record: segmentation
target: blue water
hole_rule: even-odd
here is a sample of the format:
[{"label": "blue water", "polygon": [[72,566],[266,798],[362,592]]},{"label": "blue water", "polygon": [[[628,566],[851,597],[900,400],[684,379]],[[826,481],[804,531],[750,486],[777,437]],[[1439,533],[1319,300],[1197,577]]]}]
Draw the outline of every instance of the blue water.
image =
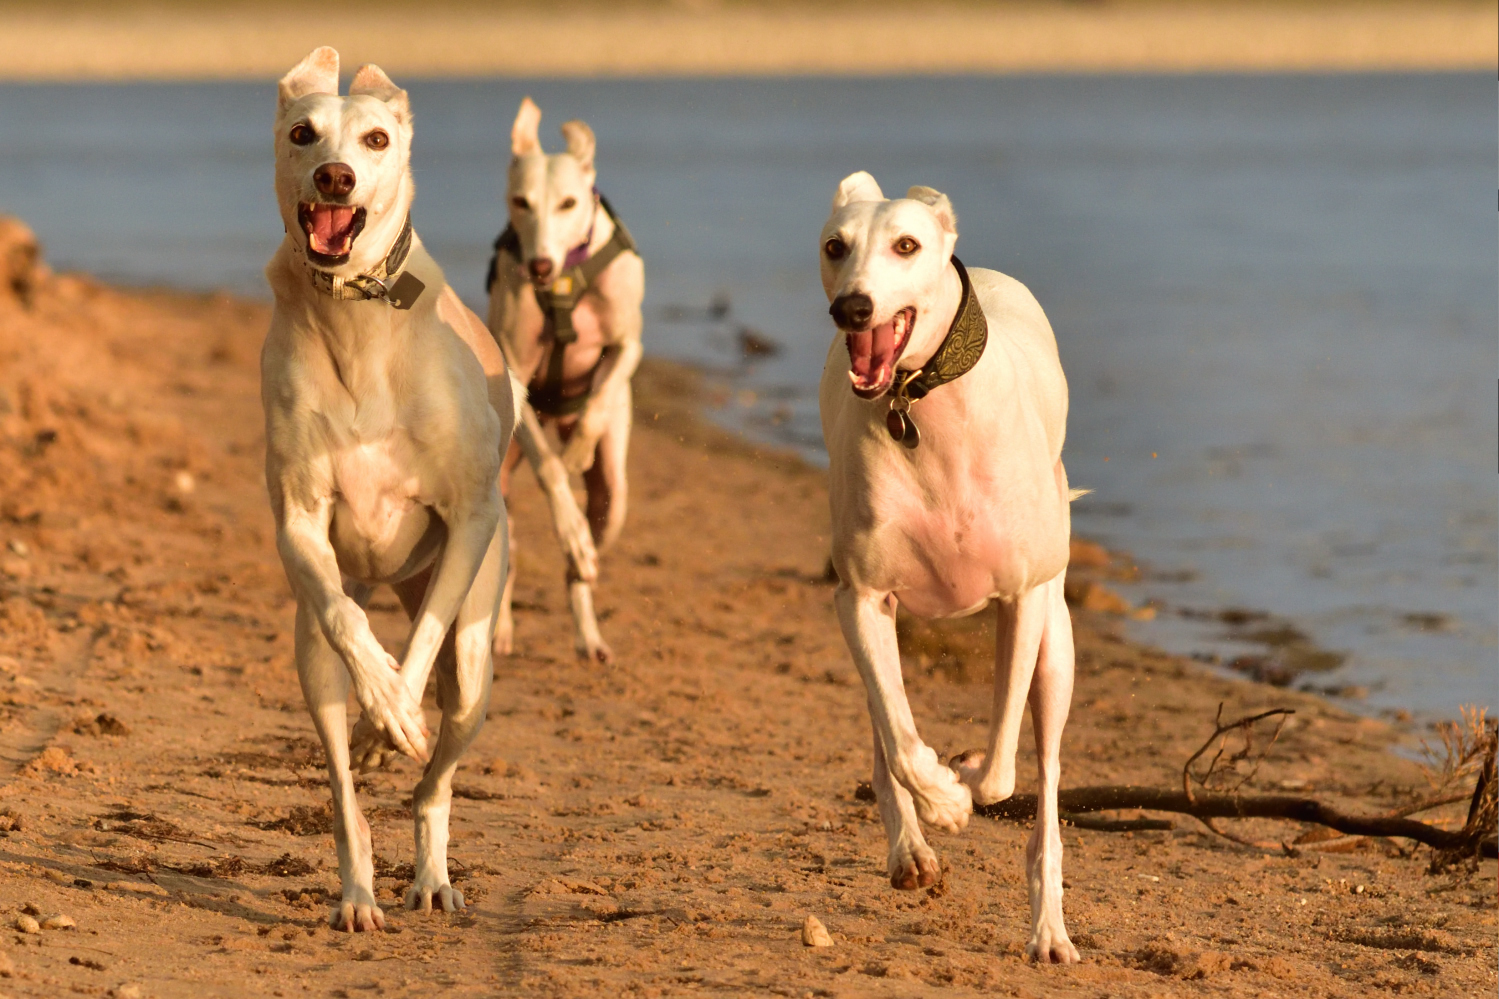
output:
[{"label": "blue water", "polygon": [[[1494,85],[1487,75],[944,78],[895,80],[409,81],[416,114],[416,226],[463,296],[477,305],[490,241],[501,226],[509,123],[524,93],[540,101],[550,143],[561,120],[584,116],[599,134],[600,183],[641,243],[648,264],[647,349],[721,371],[726,422],[820,456],[814,390],[831,331],[816,273],[816,237],[839,178],[869,168],[892,195],[917,182],[947,191],[958,209],[963,259],[1009,272],[1031,286],[1054,322],[1073,393],[1067,460],[1072,482],[1096,490],[1076,507],[1076,530],[1132,552],[1153,571],[1128,594],[1163,608],[1139,633],[1178,651],[1241,652],[1220,626],[1180,612],[1236,606],[1273,611],[1348,661],[1316,682],[1366,685],[1369,705],[1450,716],[1459,703],[1499,704],[1499,506],[1496,502],[1499,241],[1495,237]],[[271,84],[0,86],[0,210],[25,217],[42,235],[53,263],[121,282],[266,294],[259,272],[281,235],[270,192]],[[748,365],[738,358],[735,334],[744,325],[783,344],[780,355]],[[714,295],[727,295],[732,310],[719,322],[700,314]]]}]

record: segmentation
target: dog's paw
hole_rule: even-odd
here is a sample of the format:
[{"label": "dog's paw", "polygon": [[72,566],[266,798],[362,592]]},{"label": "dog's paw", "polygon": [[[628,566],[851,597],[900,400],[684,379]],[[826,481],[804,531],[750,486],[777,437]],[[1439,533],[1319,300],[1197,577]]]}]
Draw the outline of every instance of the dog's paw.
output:
[{"label": "dog's paw", "polygon": [[359,898],[346,898],[330,913],[329,924],[335,930],[346,932],[366,932],[383,931],[385,927],[384,913],[367,893],[361,892]]},{"label": "dog's paw", "polygon": [[351,768],[361,773],[389,767],[399,759],[401,754],[384,734],[378,732],[366,716],[361,715],[351,732],[349,750]]},{"label": "dog's paw", "polygon": [[956,773],[940,762],[931,748],[923,744],[918,751],[909,772],[913,778],[908,788],[912,796],[918,818],[925,824],[951,832],[957,832],[966,827],[972,808],[972,797],[969,787],[961,781]]},{"label": "dog's paw", "polygon": [[564,466],[570,474],[580,474],[589,470],[594,463],[597,447],[597,435],[587,435],[580,426],[575,432],[564,449],[561,458]]},{"label": "dog's paw", "polygon": [[1014,779],[1013,768],[1000,768],[991,773],[986,766],[987,756],[984,750],[972,749],[951,758],[948,765],[957,775],[959,780],[970,789],[973,806],[980,807],[1008,799],[1014,793]]},{"label": "dog's paw", "polygon": [[448,912],[462,911],[466,908],[463,893],[446,882],[437,885],[423,884],[420,880],[406,891],[404,904],[407,910],[425,912],[439,911]]},{"label": "dog's paw", "polygon": [[941,878],[940,864],[934,851],[924,842],[910,843],[903,841],[891,847],[888,863],[888,871],[892,887],[899,890],[914,890],[936,884]]},{"label": "dog's paw", "polygon": [[514,628],[513,619],[506,615],[496,625],[492,647],[493,654],[497,656],[508,656],[513,652],[514,644]]},{"label": "dog's paw", "polygon": [[579,638],[575,640],[575,651],[579,659],[605,665],[612,664],[615,658],[612,650],[602,638],[590,640]]},{"label": "dog's paw", "polygon": [[1026,947],[1026,954],[1029,959],[1042,964],[1073,964],[1081,962],[1080,954],[1070,940],[1061,917],[1052,918],[1044,917],[1038,922]]}]

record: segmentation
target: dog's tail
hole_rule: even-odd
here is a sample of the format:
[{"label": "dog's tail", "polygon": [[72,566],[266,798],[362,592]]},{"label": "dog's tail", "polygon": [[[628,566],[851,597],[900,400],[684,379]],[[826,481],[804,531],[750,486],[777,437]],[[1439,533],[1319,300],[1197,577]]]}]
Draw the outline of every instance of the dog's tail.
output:
[{"label": "dog's tail", "polygon": [[1093,489],[1081,488],[1071,488],[1069,491],[1069,502],[1074,501],[1093,492]]},{"label": "dog's tail", "polygon": [[507,374],[509,378],[512,390],[513,410],[513,426],[520,426],[522,409],[528,400],[528,387],[518,379],[513,368],[507,367]]}]

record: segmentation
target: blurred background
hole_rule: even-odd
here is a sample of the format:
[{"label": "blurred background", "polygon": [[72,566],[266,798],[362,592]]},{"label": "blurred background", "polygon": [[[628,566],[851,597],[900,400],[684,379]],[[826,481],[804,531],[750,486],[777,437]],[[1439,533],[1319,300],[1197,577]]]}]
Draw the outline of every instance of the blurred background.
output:
[{"label": "blurred background", "polygon": [[1132,2],[1018,3],[368,3],[333,7],[285,3],[0,3],[0,209],[33,225],[56,268],[88,271],[115,283],[269,297],[259,272],[282,235],[271,195],[270,128],[276,78],[317,44],[340,47],[346,74],[376,60],[413,95],[418,230],[464,298],[481,310],[489,245],[501,227],[510,120],[524,94],[541,103],[545,139],[559,149],[558,123],[581,116],[598,132],[600,184],[640,242],[648,271],[646,349],[708,370],[717,420],[823,463],[814,391],[833,332],[817,277],[816,236],[839,178],[868,168],[892,196],[919,182],[948,192],[959,213],[963,260],[1009,273],[1030,285],[1053,320],[1073,394],[1066,459],[1073,484],[1095,490],[1075,507],[1076,532],[1133,554],[1141,571],[1123,588],[1146,611],[1131,626],[1141,637],[1227,668],[1328,691],[1368,710],[1450,716],[1459,702],[1494,706],[1499,617],[1499,504],[1496,497],[1499,252],[1494,226],[1498,17],[1491,3]]}]

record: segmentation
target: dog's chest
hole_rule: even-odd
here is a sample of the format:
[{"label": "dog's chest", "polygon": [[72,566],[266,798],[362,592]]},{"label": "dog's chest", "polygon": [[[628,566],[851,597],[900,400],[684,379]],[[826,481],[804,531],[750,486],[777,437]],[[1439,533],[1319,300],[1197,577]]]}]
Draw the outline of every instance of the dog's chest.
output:
[{"label": "dog's chest", "polygon": [[347,439],[335,445],[330,454],[334,486],[334,510],[331,537],[342,568],[352,576],[371,579],[381,578],[403,564],[431,525],[431,513],[423,502],[425,490],[415,443],[404,432],[396,431],[372,440]]}]

